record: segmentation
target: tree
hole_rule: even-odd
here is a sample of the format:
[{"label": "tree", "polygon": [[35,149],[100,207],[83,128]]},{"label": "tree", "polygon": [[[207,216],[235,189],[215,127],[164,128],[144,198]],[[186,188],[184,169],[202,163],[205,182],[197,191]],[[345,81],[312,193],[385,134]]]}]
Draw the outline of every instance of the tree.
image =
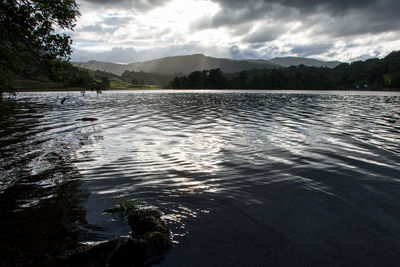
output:
[{"label": "tree", "polygon": [[391,76],[391,82],[390,84],[392,88],[400,88],[400,70],[399,72],[393,73]]},{"label": "tree", "polygon": [[110,81],[108,77],[105,76],[101,78],[101,82],[98,85],[98,89],[101,93],[102,90],[106,90],[110,89]]},{"label": "tree", "polygon": [[203,76],[201,71],[197,71],[190,73],[187,78],[188,88],[193,89],[201,89],[203,86]]},{"label": "tree", "polygon": [[2,0],[0,3],[0,95],[5,91],[12,90],[12,81],[15,76],[26,77],[34,77],[38,75],[42,75],[51,76],[54,71],[54,61],[61,60],[68,60],[71,53],[71,46],[72,41],[70,37],[59,32],[63,30],[73,30],[77,18],[80,14],[75,0]]},{"label": "tree", "polygon": [[206,88],[211,88],[224,89],[228,87],[229,82],[220,69],[213,69],[208,72],[208,73],[206,81],[203,83],[205,83],[207,84]]},{"label": "tree", "polygon": [[246,71],[241,71],[238,76],[231,79],[231,86],[236,89],[245,89],[249,87],[248,84],[248,75]]}]

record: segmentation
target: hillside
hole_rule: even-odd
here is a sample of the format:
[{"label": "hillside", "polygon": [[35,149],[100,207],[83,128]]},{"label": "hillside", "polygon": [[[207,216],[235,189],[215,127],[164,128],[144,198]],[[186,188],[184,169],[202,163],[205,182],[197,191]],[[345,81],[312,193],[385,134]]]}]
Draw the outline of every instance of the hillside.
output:
[{"label": "hillside", "polygon": [[270,60],[269,61],[276,64],[281,66],[282,67],[286,67],[303,65],[311,67],[321,67],[334,68],[340,64],[342,63],[338,61],[323,61],[314,59],[295,57],[278,57]]},{"label": "hillside", "polygon": [[319,67],[300,65],[277,69],[255,69],[227,75],[218,70],[213,70],[197,71],[185,76],[176,77],[169,83],[168,87],[175,89],[196,89],[200,88],[209,89],[280,89],[288,90],[292,89],[299,90],[387,90],[400,91],[400,51],[394,51],[384,58],[373,58],[363,61],[357,61],[350,63],[342,63],[334,68]]},{"label": "hillside", "polygon": [[92,60],[93,61],[83,62],[73,62],[73,65],[87,69],[95,71],[100,70],[98,71],[103,71],[111,73],[117,75],[122,75],[122,73],[128,69],[127,65],[123,64],[119,64],[107,62],[103,62]]},{"label": "hillside", "polygon": [[193,55],[167,57],[143,62],[139,62],[128,64],[120,64],[96,61],[82,62],[76,62],[75,65],[95,71],[98,70],[109,72],[117,75],[121,75],[126,71],[133,71],[138,72],[142,71],[148,73],[156,73],[165,75],[188,74],[198,70],[219,69],[225,73],[232,73],[256,69],[273,69],[283,67],[298,66],[302,64],[306,66],[319,67],[324,67],[333,68],[341,63],[337,61],[333,61],[327,62],[313,59],[290,57],[275,58],[270,60],[239,60],[209,57],[201,54],[195,54]]},{"label": "hillside", "polygon": [[218,69],[225,73],[232,73],[252,69],[262,69],[266,68],[270,69],[280,67],[270,62],[262,60],[237,60],[218,58],[208,57],[201,54],[197,54],[193,55],[185,56],[168,57],[145,62],[129,64],[135,71],[141,71],[166,74],[175,74],[179,73],[186,74],[199,70]]},{"label": "hillside", "polygon": [[196,70],[215,69],[219,68],[225,73],[231,73],[253,69],[278,68],[279,66],[268,61],[262,60],[237,60],[208,57],[201,54],[197,54],[193,55],[169,57],[143,62],[140,62],[128,64],[119,64],[95,61],[83,62],[76,62],[75,65],[92,70],[100,70],[110,72],[118,75],[122,75],[124,71],[132,71],[139,72],[141,71],[149,73],[157,73],[166,75],[181,74],[188,74]]}]

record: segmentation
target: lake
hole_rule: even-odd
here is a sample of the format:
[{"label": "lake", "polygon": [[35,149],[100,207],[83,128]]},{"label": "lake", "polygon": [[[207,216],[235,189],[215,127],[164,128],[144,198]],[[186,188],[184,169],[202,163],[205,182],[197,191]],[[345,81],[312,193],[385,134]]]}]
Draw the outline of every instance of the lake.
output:
[{"label": "lake", "polygon": [[[369,92],[251,91],[114,91],[101,94],[61,92],[47,93],[20,93],[14,98],[7,98],[0,106],[0,178],[0,256],[6,263],[21,264],[48,263],[46,252],[56,254],[72,248],[75,241],[98,241],[110,239],[117,235],[127,235],[129,230],[125,222],[103,211],[115,204],[118,198],[140,199],[142,206],[160,208],[173,234],[175,246],[160,265],[165,266],[400,266],[400,93]],[[81,118],[96,118],[96,121],[82,121]]]}]

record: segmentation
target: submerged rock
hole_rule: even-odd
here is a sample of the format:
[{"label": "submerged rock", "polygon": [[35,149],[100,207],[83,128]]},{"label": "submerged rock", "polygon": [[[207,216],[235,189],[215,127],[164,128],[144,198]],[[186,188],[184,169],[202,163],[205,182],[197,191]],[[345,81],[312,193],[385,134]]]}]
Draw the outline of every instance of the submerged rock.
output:
[{"label": "submerged rock", "polygon": [[65,266],[71,266],[82,267],[87,266],[98,267],[107,266],[109,260],[116,251],[124,244],[128,242],[131,239],[127,237],[120,237],[92,246],[79,252],[73,254],[63,259],[60,265]]},{"label": "submerged rock", "polygon": [[131,212],[127,217],[128,223],[132,230],[134,237],[141,237],[146,234],[150,232],[158,232],[164,235],[169,237],[170,232],[163,220],[161,218],[162,214],[158,210],[150,209],[139,210],[135,210]]},{"label": "submerged rock", "polygon": [[129,237],[119,237],[90,247],[84,250],[67,257],[63,262],[63,266],[91,266],[95,267],[99,266],[144,266],[161,261],[168,250],[172,248],[172,244],[171,235],[169,230],[161,217],[162,215],[159,211],[151,209],[137,209],[130,212],[127,217],[128,223],[132,230],[132,235]]},{"label": "submerged rock", "polygon": [[108,262],[109,266],[140,266],[147,265],[158,262],[162,260],[165,254],[172,246],[170,240],[165,237],[164,235],[159,232],[149,232],[147,236],[143,238],[133,238],[123,244],[110,258]]}]

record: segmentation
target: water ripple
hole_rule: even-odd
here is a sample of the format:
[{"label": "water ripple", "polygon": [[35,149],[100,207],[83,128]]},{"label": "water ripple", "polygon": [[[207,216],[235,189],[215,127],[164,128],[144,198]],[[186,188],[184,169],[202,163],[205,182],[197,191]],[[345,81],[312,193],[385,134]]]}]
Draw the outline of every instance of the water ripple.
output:
[{"label": "water ripple", "polygon": [[[400,203],[400,97],[396,95],[372,94],[368,95],[340,93],[326,94],[248,92],[169,92],[105,93],[101,96],[70,94],[65,105],[58,104],[59,94],[48,94],[43,97],[23,93],[16,102],[12,113],[2,110],[0,137],[2,144],[1,156],[4,160],[0,163],[3,189],[16,182],[24,171],[25,176],[36,175],[51,167],[51,152],[76,154],[72,161],[82,175],[83,185],[91,194],[86,204],[88,222],[101,226],[103,235],[112,236],[128,229],[101,211],[113,205],[115,197],[141,198],[144,204],[156,206],[163,210],[178,242],[188,242],[191,228],[199,217],[210,216],[217,211],[236,223],[245,215],[257,225],[267,225],[287,239],[297,237],[286,250],[302,257],[316,250],[323,235],[338,225],[337,232],[347,238],[351,235],[349,229],[365,222],[370,225],[354,234],[368,243],[378,233],[384,235],[381,229],[386,228],[393,235],[387,240],[400,240],[400,214],[393,211]],[[297,232],[306,229],[307,224],[315,226],[309,239]],[[96,117],[99,121],[91,122],[75,121],[83,117]],[[385,244],[386,248],[400,252],[400,246]],[[343,247],[342,239],[335,239],[332,246]],[[332,256],[329,250],[320,252],[322,256]],[[20,172],[13,169],[14,165],[21,166]],[[345,218],[345,225],[341,224],[340,217]],[[47,187],[52,181],[42,182]],[[375,216],[383,218],[379,223]]]}]

